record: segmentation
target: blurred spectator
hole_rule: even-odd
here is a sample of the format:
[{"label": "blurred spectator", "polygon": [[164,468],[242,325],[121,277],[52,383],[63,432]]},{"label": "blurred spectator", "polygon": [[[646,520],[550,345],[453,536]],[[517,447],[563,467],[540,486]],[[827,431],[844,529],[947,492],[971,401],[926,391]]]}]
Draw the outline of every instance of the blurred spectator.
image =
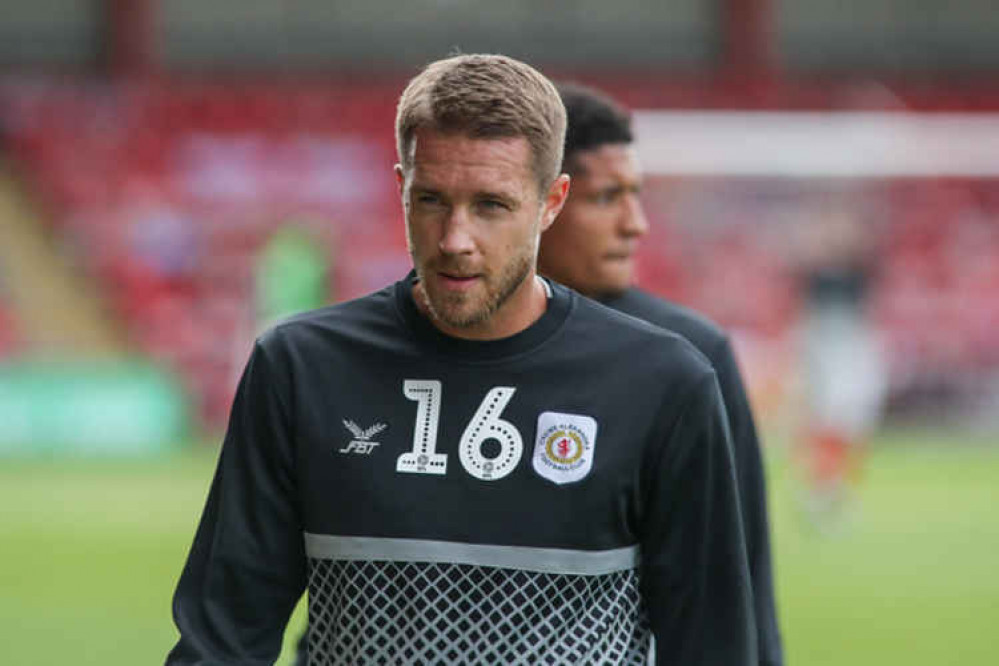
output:
[{"label": "blurred spectator", "polygon": [[18,338],[18,333],[13,310],[10,305],[4,278],[3,266],[0,264],[0,359],[14,352]]},{"label": "blurred spectator", "polygon": [[266,326],[291,315],[320,307],[329,303],[330,299],[328,284],[329,262],[323,247],[314,236],[301,226],[291,223],[277,230],[266,242],[256,264],[255,286],[258,327]]},{"label": "blurred spectator", "polygon": [[157,280],[180,289],[189,284],[197,268],[200,254],[194,222],[173,208],[162,204],[139,208],[132,216],[128,229],[130,254],[139,265]]},{"label": "blurred spectator", "polygon": [[0,296],[0,358],[6,357],[13,351],[14,347],[16,334],[14,328],[14,323],[12,314],[8,313],[5,301]]},{"label": "blurred spectator", "polygon": [[188,299],[192,296],[200,257],[200,248],[194,221],[166,204],[144,201],[124,209],[124,222],[123,255],[119,257],[124,280],[120,286],[127,289],[128,308],[133,312],[140,311],[163,299]]},{"label": "blurred spectator", "polygon": [[800,371],[802,375],[804,430],[797,455],[807,482],[806,510],[824,526],[841,515],[850,485],[859,479],[866,441],[880,421],[887,383],[886,370],[877,336],[870,317],[868,297],[876,255],[871,225],[865,225],[853,202],[838,200],[820,205],[819,218],[800,225],[804,235],[799,270],[803,302],[800,325]]}]

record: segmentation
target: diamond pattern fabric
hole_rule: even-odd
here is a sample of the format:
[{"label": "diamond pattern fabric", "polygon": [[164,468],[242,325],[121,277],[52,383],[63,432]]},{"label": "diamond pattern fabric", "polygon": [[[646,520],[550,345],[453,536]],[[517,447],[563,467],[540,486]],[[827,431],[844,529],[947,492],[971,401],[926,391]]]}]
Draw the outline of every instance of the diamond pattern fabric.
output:
[{"label": "diamond pattern fabric", "polygon": [[311,558],[310,563],[309,604],[309,665],[426,664],[647,664],[650,632],[640,602],[637,573],[633,568],[602,575],[553,574],[479,565],[365,560],[335,560]]}]

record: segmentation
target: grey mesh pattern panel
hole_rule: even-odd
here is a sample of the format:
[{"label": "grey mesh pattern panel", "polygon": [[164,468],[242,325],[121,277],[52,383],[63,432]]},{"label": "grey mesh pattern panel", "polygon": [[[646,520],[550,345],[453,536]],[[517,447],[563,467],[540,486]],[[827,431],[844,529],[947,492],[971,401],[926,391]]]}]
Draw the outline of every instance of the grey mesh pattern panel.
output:
[{"label": "grey mesh pattern panel", "polygon": [[637,570],[631,568],[598,575],[559,574],[470,564],[368,560],[343,560],[310,558],[309,603],[309,662],[312,666],[340,664],[647,664],[650,631],[640,601]]}]

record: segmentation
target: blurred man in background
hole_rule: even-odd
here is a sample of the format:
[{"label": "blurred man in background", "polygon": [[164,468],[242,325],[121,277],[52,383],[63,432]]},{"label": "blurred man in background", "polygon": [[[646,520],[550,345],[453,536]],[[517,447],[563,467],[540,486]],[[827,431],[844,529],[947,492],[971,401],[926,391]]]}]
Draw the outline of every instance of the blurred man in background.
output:
[{"label": "blurred man in background", "polygon": [[167,664],[270,664],[278,656],[286,623],[305,587],[309,590],[308,658],[311,664],[405,663],[506,664],[510,663],[645,664],[653,636],[659,664],[750,666],[756,663],[756,633],[731,446],[716,374],[702,355],[681,337],[609,310],[535,274],[538,242],[565,202],[570,178],[561,172],[566,115],[554,85],[531,67],[506,57],[468,55],[434,62],[410,82],[400,99],[396,127],[399,161],[396,171],[414,272],[373,295],[294,317],[259,337],[240,383],[209,498],[174,599],[174,618],[181,635]]},{"label": "blurred man in background", "polygon": [[255,267],[255,317],[258,333],[284,319],[295,314],[318,308],[335,301],[335,296],[330,293],[330,265],[329,253],[321,239],[309,229],[307,224],[290,221],[271,233],[256,259]]},{"label": "blurred man in background", "polygon": [[717,372],[732,435],[758,630],[760,663],[769,666],[782,663],[782,651],[775,610],[764,473],[760,448],[752,414],[734,354],[726,334],[714,324],[693,311],[654,296],[633,286],[637,245],[649,227],[639,198],[641,174],[634,150],[630,115],[612,100],[593,89],[567,83],[559,86],[568,121],[562,170],[572,176],[571,192],[555,224],[542,235],[539,257],[539,272],[609,306],[684,336],[706,355]]},{"label": "blurred man in background", "polygon": [[878,250],[873,225],[866,223],[859,203],[844,195],[824,203],[816,213],[816,223],[802,225],[797,267],[803,305],[798,328],[799,391],[804,402],[798,410],[804,419],[796,440],[795,461],[804,482],[803,508],[814,526],[824,530],[838,527],[851,500],[855,499],[854,486],[860,481],[869,438],[880,423],[887,389],[886,368],[877,332],[869,312],[869,294],[875,271]]}]

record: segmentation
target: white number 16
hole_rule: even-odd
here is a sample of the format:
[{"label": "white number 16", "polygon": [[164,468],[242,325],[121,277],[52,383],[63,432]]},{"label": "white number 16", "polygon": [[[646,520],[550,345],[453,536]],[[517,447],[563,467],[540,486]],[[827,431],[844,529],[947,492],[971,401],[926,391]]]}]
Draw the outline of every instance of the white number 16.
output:
[{"label": "white number 16", "polygon": [[[523,453],[523,438],[513,424],[499,417],[517,389],[511,387],[494,387],[487,394],[463,432],[459,444],[459,458],[465,470],[471,475],[482,480],[498,480],[508,475],[518,465]],[[403,390],[406,397],[418,403],[412,450],[399,455],[396,472],[444,475],[447,468],[447,454],[436,452],[442,389],[441,383],[436,380],[405,380]],[[499,455],[488,459],[482,452],[484,443],[491,439],[499,443]]]}]

